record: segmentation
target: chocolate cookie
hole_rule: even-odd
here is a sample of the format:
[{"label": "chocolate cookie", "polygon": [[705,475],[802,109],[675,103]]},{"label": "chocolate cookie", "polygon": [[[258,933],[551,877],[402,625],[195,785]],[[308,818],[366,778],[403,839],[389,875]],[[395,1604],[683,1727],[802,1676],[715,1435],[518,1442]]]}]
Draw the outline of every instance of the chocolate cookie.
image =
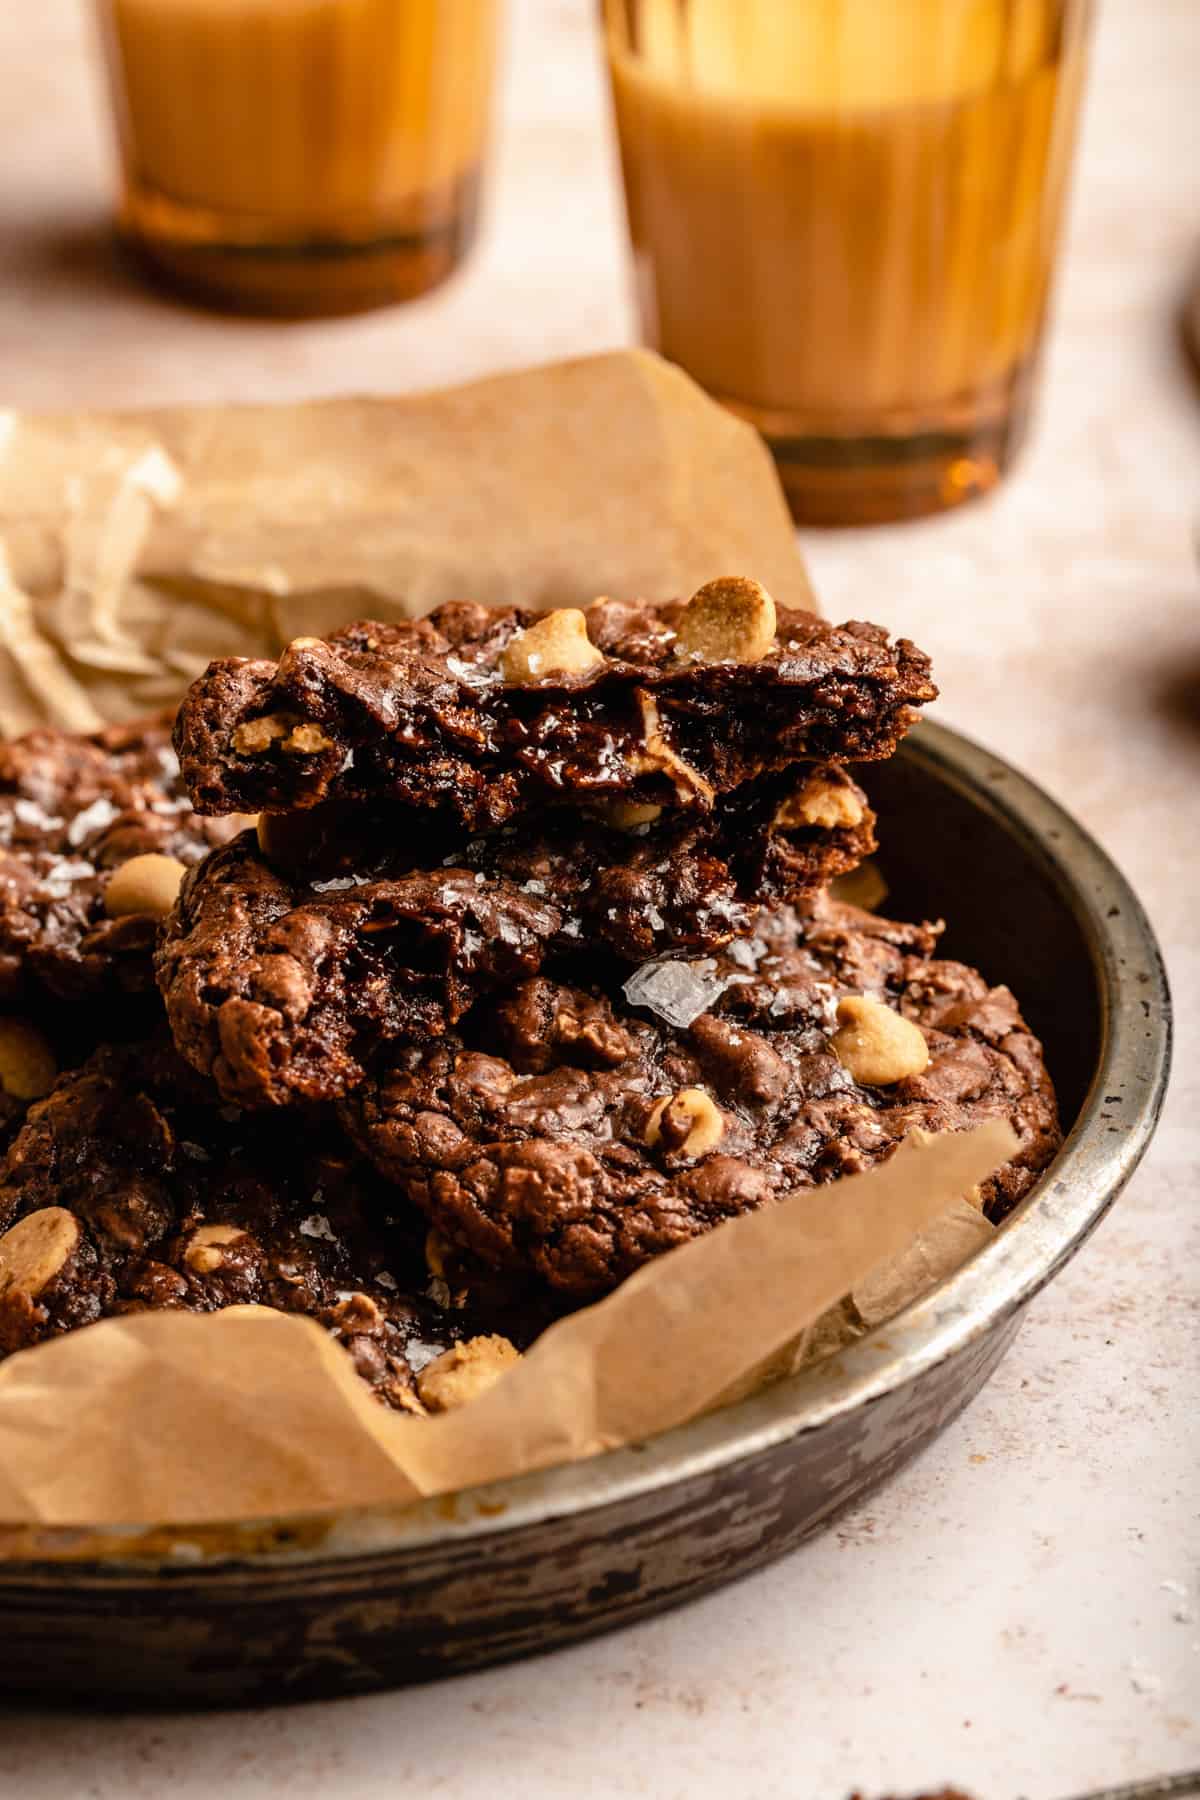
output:
[{"label": "chocolate cookie", "polygon": [[170,740],[170,714],[85,737],[41,729],[0,746],[0,1006],[8,1007],[45,995],[69,1002],[96,995],[145,992],[153,989],[152,951],[160,917],[170,904],[184,867],[198,861],[214,843],[226,841],[238,825],[196,818],[183,790]]},{"label": "chocolate cookie", "polygon": [[395,1195],[357,1161],[326,1118],[263,1122],[208,1102],[201,1084],[165,1044],[103,1048],[31,1108],[0,1169],[0,1356],[109,1316],[162,1308],[207,1313],[233,1304],[256,1303],[311,1316],[344,1342],[358,1372],[389,1405],[420,1411],[413,1376],[448,1347],[495,1329],[496,1308],[503,1310],[505,1336],[526,1342],[555,1310],[543,1298],[491,1293],[484,1283],[477,1303],[452,1294],[444,1269],[432,1276],[412,1216],[391,1217]]},{"label": "chocolate cookie", "polygon": [[823,899],[806,918],[778,914],[755,934],[700,962],[650,964],[627,982],[623,1008],[592,988],[533,977],[474,1010],[462,1031],[424,1049],[407,1048],[339,1104],[350,1131],[381,1172],[422,1208],[444,1236],[499,1267],[529,1268],[573,1296],[599,1295],[645,1261],[739,1213],[883,1161],[911,1129],[962,1130],[991,1115],[1009,1119],[1022,1142],[1019,1154],[987,1182],[981,1199],[990,1217],[1001,1218],[1028,1189],[1059,1143],[1054,1097],[1037,1042],[1023,1023],[1013,996],[961,964],[933,958],[937,927],[897,925]]},{"label": "chocolate cookie", "polygon": [[707,814],[625,830],[562,812],[466,842],[420,830],[426,815],[409,813],[404,822],[351,820],[337,806],[267,822],[266,855],[251,832],[209,858],[186,879],[157,956],[158,976],[177,1045],[194,1066],[215,1078],[225,1097],[250,1107],[336,1097],[361,1079],[365,1062],[382,1043],[427,1040],[459,1022],[480,994],[537,973],[549,958],[612,957],[636,964],[653,955],[714,948],[749,927],[762,900],[806,896],[873,849],[872,818],[861,791],[835,766],[823,765],[751,785]]},{"label": "chocolate cookie", "polygon": [[469,829],[489,829],[547,803],[608,801],[703,810],[722,792],[799,760],[863,760],[889,756],[923,704],[936,696],[924,653],[870,624],[830,625],[808,613],[779,610],[756,582],[733,580],[708,584],[685,606],[597,600],[586,610],[549,613],[450,603],[417,622],[352,624],[324,639],[297,638],[277,662],[230,659],[213,663],[188,692],[175,733],[188,791],[200,812],[285,811],[331,799],[450,808]]}]

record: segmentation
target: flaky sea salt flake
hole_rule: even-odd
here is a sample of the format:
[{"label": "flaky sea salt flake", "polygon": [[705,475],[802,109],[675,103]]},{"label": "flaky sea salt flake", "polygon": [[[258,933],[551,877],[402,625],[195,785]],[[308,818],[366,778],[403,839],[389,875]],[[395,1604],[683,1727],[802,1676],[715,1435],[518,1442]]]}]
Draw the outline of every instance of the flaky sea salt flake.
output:
[{"label": "flaky sea salt flake", "polygon": [[[63,821],[60,816],[52,816],[36,801],[22,797],[14,800],[12,808],[13,815],[21,823],[33,829],[51,830],[62,825]],[[68,833],[73,845],[79,841]]]},{"label": "flaky sea salt flake", "polygon": [[66,835],[69,844],[77,849],[91,833],[103,830],[117,818],[119,809],[106,797],[102,796],[76,814],[67,827]]},{"label": "flaky sea salt flake", "polygon": [[677,1029],[689,1026],[713,1005],[729,983],[718,974],[714,959],[706,958],[695,961],[660,959],[643,964],[624,985],[623,992],[630,1004],[648,1009]]},{"label": "flaky sea salt flake", "polygon": [[314,1213],[300,1222],[298,1228],[300,1234],[316,1239],[321,1239],[333,1243],[339,1242],[331,1227],[328,1217],[319,1213]]}]

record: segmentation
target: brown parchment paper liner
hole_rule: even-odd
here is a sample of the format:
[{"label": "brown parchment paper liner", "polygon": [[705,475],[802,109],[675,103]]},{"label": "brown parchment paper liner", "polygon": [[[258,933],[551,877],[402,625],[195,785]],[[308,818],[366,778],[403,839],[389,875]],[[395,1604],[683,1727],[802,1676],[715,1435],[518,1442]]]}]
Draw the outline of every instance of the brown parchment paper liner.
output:
[{"label": "brown parchment paper liner", "polygon": [[785,604],[816,609],[771,458],[757,433],[710,401],[683,373],[645,351],[625,351],[494,378],[452,390],[401,398],[346,398],[301,405],[173,409],[128,414],[0,415],[0,728],[11,734],[45,721],[82,731],[170,702],[214,655],[274,654],[294,635],[320,632],[355,617],[415,616],[450,598],[540,606],[585,604],[602,593],[683,598],[715,573],[750,573]]},{"label": "brown parchment paper liner", "polygon": [[991,1231],[961,1196],[1015,1151],[1016,1136],[999,1120],[968,1133],[913,1137],[881,1168],[732,1221],[647,1265],[603,1301],[554,1324],[494,1388],[456,1412],[427,1419],[392,1414],[370,1396],[337,1344],[311,1321],[250,1306],[208,1316],[147,1314],[106,1321],[25,1352],[0,1365],[0,1521],[11,1524],[184,1524],[406,1502],[582,1458],[668,1429],[802,1364],[813,1324],[826,1320],[833,1349],[848,1309],[829,1311],[847,1293],[861,1329],[961,1262]]},{"label": "brown parchment paper liner", "polygon": [[[815,606],[773,467],[762,442],[669,365],[640,351],[593,358],[407,399],[44,417],[0,414],[0,731],[51,723],[82,730],[171,701],[213,655],[275,653],[291,636],[326,629],[354,615],[413,616],[450,597],[541,605],[585,603],[599,593],[683,596],[717,573],[752,573],[785,604]],[[311,1322],[253,1307],[205,1317],[159,1313],[106,1321],[0,1364],[0,1522],[15,1525],[187,1524],[409,1501],[582,1457],[657,1433],[837,1349],[949,1273],[991,1233],[964,1195],[1012,1152],[1015,1140],[1000,1123],[971,1134],[907,1145],[886,1167],[731,1223],[645,1268],[605,1301],[553,1326],[497,1388],[458,1413],[425,1420],[391,1415],[368,1395],[339,1346]]]}]

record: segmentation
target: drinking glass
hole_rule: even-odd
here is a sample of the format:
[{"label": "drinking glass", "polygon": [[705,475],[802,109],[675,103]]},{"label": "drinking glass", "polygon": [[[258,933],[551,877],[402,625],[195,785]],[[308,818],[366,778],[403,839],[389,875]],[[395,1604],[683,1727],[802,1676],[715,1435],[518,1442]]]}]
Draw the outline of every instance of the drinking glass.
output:
[{"label": "drinking glass", "polygon": [[413,297],[439,283],[456,267],[474,238],[488,124],[499,0],[97,0],[121,160],[120,236],[148,270],[202,300],[243,310],[306,314],[347,311]]},{"label": "drinking glass", "polygon": [[908,516],[947,507],[993,486],[1012,460],[1026,431],[1061,222],[1084,67],[1092,0],[602,0],[641,321],[647,340],[765,434],[797,519],[850,524]]}]

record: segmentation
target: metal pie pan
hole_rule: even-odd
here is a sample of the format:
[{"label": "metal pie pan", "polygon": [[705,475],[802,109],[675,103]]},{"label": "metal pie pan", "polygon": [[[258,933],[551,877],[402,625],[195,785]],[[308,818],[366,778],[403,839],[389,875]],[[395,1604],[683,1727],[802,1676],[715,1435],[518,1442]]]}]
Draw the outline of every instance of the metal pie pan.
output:
[{"label": "metal pie pan", "polygon": [[1045,1047],[1070,1135],[1052,1166],[991,1244],[935,1292],[831,1362],[655,1440],[578,1464],[412,1506],[186,1528],[0,1528],[0,1691],[48,1700],[174,1705],[246,1704],[358,1691],[419,1680],[566,1643],[697,1595],[793,1548],[838,1508],[898,1467],[955,1416],[985,1382],[1018,1329],[1024,1307],[1089,1235],[1131,1175],[1151,1139],[1165,1088],[1170,1050],[1170,999],[1154,935],[1136,898],[1113,863],[1063,809],[1006,763],[949,729],[926,721],[892,761],[869,772],[894,917],[948,917],[944,948],[1012,986]]}]

